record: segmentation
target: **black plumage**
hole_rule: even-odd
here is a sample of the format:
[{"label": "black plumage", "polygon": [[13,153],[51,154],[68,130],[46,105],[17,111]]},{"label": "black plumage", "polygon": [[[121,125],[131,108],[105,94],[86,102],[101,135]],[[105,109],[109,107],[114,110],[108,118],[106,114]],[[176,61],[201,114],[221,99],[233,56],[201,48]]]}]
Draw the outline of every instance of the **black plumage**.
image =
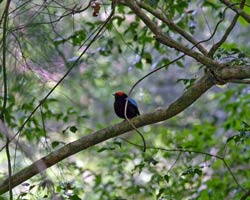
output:
[{"label": "black plumage", "polygon": [[126,114],[127,118],[132,118],[138,115],[140,115],[137,104],[135,100],[131,98],[128,98],[127,94],[126,94],[123,92],[119,91],[114,94],[115,100],[114,105],[114,109],[117,116],[121,118],[125,119],[124,111],[125,109],[126,100],[128,99],[127,109]]}]

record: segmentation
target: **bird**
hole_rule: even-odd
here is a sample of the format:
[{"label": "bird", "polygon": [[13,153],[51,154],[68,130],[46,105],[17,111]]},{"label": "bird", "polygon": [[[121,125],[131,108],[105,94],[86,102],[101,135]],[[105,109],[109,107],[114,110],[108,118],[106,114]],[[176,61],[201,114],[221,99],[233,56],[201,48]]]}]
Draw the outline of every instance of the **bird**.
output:
[{"label": "bird", "polygon": [[[129,119],[134,117],[140,115],[140,114],[137,103],[133,98],[127,97],[129,96],[125,93],[121,91],[119,91],[112,95],[115,97],[114,105],[114,109],[117,116],[124,119],[129,118]],[[141,132],[132,124],[133,127],[140,136],[142,138],[143,144],[143,152],[146,152],[146,142]],[[125,107],[127,101],[126,118],[125,115]]]},{"label": "bird", "polygon": [[119,91],[112,95],[115,97],[114,106],[114,110],[117,116],[121,118],[126,119],[125,114],[125,108],[126,102],[128,99],[126,114],[127,118],[129,118],[129,119],[134,117],[140,115],[140,114],[137,103],[133,98],[127,97],[129,96],[125,93],[121,91]]}]

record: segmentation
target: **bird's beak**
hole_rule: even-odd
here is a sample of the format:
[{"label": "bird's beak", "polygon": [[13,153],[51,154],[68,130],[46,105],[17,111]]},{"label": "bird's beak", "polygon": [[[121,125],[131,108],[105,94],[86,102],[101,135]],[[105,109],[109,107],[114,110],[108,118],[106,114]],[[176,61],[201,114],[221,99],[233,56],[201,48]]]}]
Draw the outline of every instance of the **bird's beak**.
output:
[{"label": "bird's beak", "polygon": [[111,94],[114,96],[115,96],[115,94]]}]

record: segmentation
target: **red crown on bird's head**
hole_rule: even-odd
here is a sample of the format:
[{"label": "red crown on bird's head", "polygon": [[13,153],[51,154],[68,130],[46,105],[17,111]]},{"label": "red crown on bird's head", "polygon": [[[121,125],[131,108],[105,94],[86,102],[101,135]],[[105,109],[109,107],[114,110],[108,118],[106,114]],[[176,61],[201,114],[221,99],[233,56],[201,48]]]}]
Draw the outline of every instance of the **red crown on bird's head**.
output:
[{"label": "red crown on bird's head", "polygon": [[122,91],[119,91],[114,94],[113,95],[113,96],[118,97],[122,97],[126,98],[127,96],[127,94]]},{"label": "red crown on bird's head", "polygon": [[123,96],[125,93],[121,91],[117,91],[119,92],[114,93],[120,96]]}]

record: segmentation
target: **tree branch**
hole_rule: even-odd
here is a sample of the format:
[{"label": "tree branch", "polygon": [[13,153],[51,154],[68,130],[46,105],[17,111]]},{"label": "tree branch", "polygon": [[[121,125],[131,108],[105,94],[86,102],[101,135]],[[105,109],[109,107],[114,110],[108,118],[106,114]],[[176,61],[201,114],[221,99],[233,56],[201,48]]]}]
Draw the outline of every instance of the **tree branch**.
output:
[{"label": "tree branch", "polygon": [[250,15],[249,15],[246,13],[245,13],[243,9],[239,8],[230,2],[231,1],[225,0],[219,0],[233,10],[242,17],[249,23],[250,23]]},{"label": "tree branch", "polygon": [[244,80],[238,79],[231,79],[227,80],[227,82],[234,83],[246,84],[250,84],[250,79],[242,79]]},{"label": "tree branch", "polygon": [[230,25],[226,30],[224,34],[220,40],[216,43],[213,45],[208,54],[209,54],[210,57],[213,57],[214,54],[219,47],[224,43],[231,32],[235,26],[239,16],[240,15],[236,14],[233,19]]},{"label": "tree branch", "polygon": [[162,13],[160,12],[162,11],[153,8],[142,2],[138,2],[138,4],[139,6],[147,11],[159,19],[163,22],[167,24],[170,29],[172,29],[181,35],[188,41],[198,48],[204,55],[207,55],[207,50],[200,44],[187,32],[174,23],[174,22]]},{"label": "tree branch", "polygon": [[245,193],[241,198],[240,200],[246,200],[249,196],[250,198],[250,189],[246,192]]},{"label": "tree branch", "polygon": [[[0,194],[4,193],[32,177],[40,173],[50,167],[56,164],[64,159],[81,151],[104,141],[132,130],[134,129],[129,122],[123,120],[123,122],[113,125],[83,137],[64,146],[59,149],[54,151],[40,159],[8,178],[0,182]],[[130,7],[135,13],[150,29],[156,36],[156,39],[166,45],[174,48],[192,57],[201,63],[216,70],[214,74],[218,75],[221,79],[228,81],[234,79],[240,80],[250,78],[250,66],[239,67],[239,66],[230,67],[225,65],[220,64],[212,59],[180,44],[169,37],[163,34],[150,18],[145,14],[134,0],[129,0],[125,1],[121,1]],[[182,96],[180,97],[167,108],[157,110],[153,112],[139,116],[135,118],[131,119],[131,121],[137,128],[169,119],[178,114],[187,108],[192,104],[203,94],[214,85],[216,84],[213,74],[207,73],[182,94]],[[10,189],[8,185],[10,179],[12,182]],[[43,102],[41,102],[34,112],[41,106]],[[53,92],[53,88],[52,90],[43,101]],[[105,22],[108,23],[109,19]]]},{"label": "tree branch", "polygon": [[[226,30],[224,34],[220,40],[215,44],[213,45],[208,54],[210,57],[214,57],[213,56],[216,51],[226,40],[231,32],[235,26],[239,17],[239,16],[238,12],[234,17],[230,25]],[[246,0],[242,0],[240,6],[241,10],[244,7],[245,1]]]},{"label": "tree branch", "polygon": [[[227,163],[224,156],[223,157],[215,154],[213,154],[206,152],[199,151],[190,149],[185,149],[181,148],[177,149],[168,149],[160,147],[155,147],[149,146],[148,149],[154,149],[162,151],[175,152],[179,152],[178,156],[179,158],[180,153],[184,153],[182,152],[188,153],[192,153],[199,154],[207,156],[210,156],[218,159],[222,161],[225,166],[232,177],[234,181],[237,185],[240,188],[244,191],[246,191],[239,183],[232,171],[228,164]],[[127,140],[123,138],[121,138],[121,139],[130,144],[139,147],[141,147],[141,145],[138,145]],[[171,169],[173,165],[169,168],[170,169]],[[177,161],[178,157],[176,160]]]},{"label": "tree branch", "polygon": [[239,79],[237,80],[248,79],[250,78],[250,66],[234,66],[232,67],[225,67],[221,69],[215,71],[216,75],[218,76],[225,81],[229,81],[233,79],[234,80]]},{"label": "tree branch", "polygon": [[220,68],[221,66],[220,64],[212,59],[201,54],[177,42],[168,36],[162,33],[158,26],[145,14],[139,6],[136,1],[132,0],[123,1],[121,0],[119,2],[126,5],[127,6],[143,21],[146,25],[155,35],[156,40],[163,44],[167,45],[169,47],[174,48],[179,51],[193,58],[204,65],[212,69],[216,68]]},{"label": "tree branch", "polygon": [[[94,35],[93,39],[91,39],[89,43],[78,57],[72,64],[67,71],[62,77],[52,88],[39,103],[30,114],[23,123],[16,133],[13,138],[9,139],[9,142],[11,142],[16,136],[20,134],[23,129],[28,122],[35,113],[43,104],[54,91],[64,80],[70,73],[86,52],[89,48],[96,40],[108,23],[109,23],[113,16],[115,11],[115,7],[112,7],[112,11],[111,12],[107,18],[97,31],[98,32]],[[0,151],[5,148],[6,145],[0,149]]]},{"label": "tree branch", "polygon": [[[11,0],[9,0],[6,2],[6,6],[3,15],[3,24],[2,43],[2,62],[3,82],[3,87],[4,93],[3,102],[0,114],[0,119],[4,124],[5,118],[6,109],[7,103],[8,89],[7,78],[6,61],[7,43],[6,45],[7,39],[7,34],[8,22],[9,8]],[[12,178],[11,180],[12,174],[12,168],[10,156],[9,145],[9,139],[10,138],[6,137],[6,154],[8,166],[8,173],[9,179],[7,184],[9,189],[9,199],[11,200],[13,199],[12,184]]]},{"label": "tree branch", "polygon": [[[90,135],[85,136],[75,141],[70,143],[35,162],[12,176],[12,187],[16,186],[27,180],[37,174],[54,165],[64,159],[87,148],[95,145],[104,141],[122,134],[131,130],[134,128],[126,121],[122,122],[114,125],[101,130],[95,132]],[[132,123],[138,128],[147,125],[166,120],[176,115],[184,110],[197,100],[199,97],[215,84],[215,82],[212,76],[208,74],[206,74],[192,86],[180,97],[173,103],[167,108],[154,111],[154,112],[139,116],[135,118],[131,119]],[[6,193],[9,189],[7,184],[9,179],[8,178],[0,182],[0,194]]]}]

